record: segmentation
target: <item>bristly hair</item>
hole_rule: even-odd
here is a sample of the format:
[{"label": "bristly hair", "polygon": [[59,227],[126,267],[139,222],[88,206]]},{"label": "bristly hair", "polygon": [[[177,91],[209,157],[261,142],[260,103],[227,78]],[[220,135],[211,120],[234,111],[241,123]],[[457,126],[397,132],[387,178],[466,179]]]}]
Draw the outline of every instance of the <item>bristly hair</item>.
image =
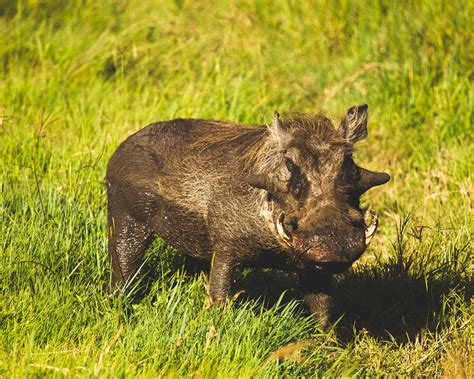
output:
[{"label": "bristly hair", "polygon": [[306,130],[310,131],[311,130],[317,133],[324,131],[330,130],[334,131],[333,123],[330,119],[321,113],[313,114],[295,112],[291,112],[293,113],[286,114],[282,120],[283,125],[288,128],[297,128]]},{"label": "bristly hair", "polygon": [[283,118],[282,123],[285,128],[295,135],[300,134],[307,138],[315,138],[324,142],[336,145],[344,145],[348,148],[352,149],[352,144],[340,136],[333,123],[328,117],[320,113],[315,114],[299,113],[290,113]]},{"label": "bristly hair", "polygon": [[258,148],[258,145],[263,144],[265,137],[268,133],[267,129],[263,127],[246,125],[230,122],[210,122],[216,125],[215,126],[212,133],[201,136],[196,142],[191,145],[191,148],[196,151],[201,153],[213,148],[220,147],[224,145],[236,145],[243,146],[246,151],[253,148]]},{"label": "bristly hair", "polygon": [[[192,144],[191,148],[197,152],[202,153],[214,148],[220,148],[228,146],[229,150],[238,146],[240,150],[236,163],[244,165],[244,170],[257,164],[262,169],[267,169],[271,167],[281,152],[276,145],[272,146],[272,135],[269,131],[269,126],[256,126],[246,125],[230,122],[212,122],[215,126],[212,133],[201,136],[198,141]],[[317,114],[313,115],[301,113],[291,113],[282,119],[282,123],[283,133],[288,133],[290,136],[289,140],[293,140],[297,138],[301,141],[318,140],[322,142],[342,146],[352,150],[352,144],[340,136],[329,118],[321,114]]]}]

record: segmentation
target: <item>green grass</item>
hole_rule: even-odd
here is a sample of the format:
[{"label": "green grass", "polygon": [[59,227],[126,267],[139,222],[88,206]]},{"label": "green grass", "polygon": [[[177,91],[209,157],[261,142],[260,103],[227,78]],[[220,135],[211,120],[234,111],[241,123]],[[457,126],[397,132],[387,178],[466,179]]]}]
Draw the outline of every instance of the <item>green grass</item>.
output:
[{"label": "green grass", "polygon": [[[474,331],[472,233],[473,229],[473,101],[474,55],[472,39],[474,9],[470,1],[366,1],[247,1],[241,2],[151,1],[0,1],[0,244],[0,377],[58,376],[81,377],[185,376],[284,377],[403,375],[416,376],[472,376]],[[358,160],[370,168],[392,173],[391,183],[366,194],[363,201],[378,210],[381,226],[370,248],[352,270],[336,279],[337,313],[341,318],[333,330],[325,334],[317,329],[292,286],[292,278],[273,271],[249,270],[238,275],[234,291],[247,290],[227,308],[204,310],[206,277],[184,274],[182,257],[157,241],[150,250],[144,266],[124,297],[112,300],[102,290],[110,275],[106,252],[105,169],[108,158],[125,137],[151,122],[179,117],[226,119],[247,123],[268,123],[273,111],[326,112],[337,120],[349,106],[366,102],[370,105],[369,140],[358,147]]]}]

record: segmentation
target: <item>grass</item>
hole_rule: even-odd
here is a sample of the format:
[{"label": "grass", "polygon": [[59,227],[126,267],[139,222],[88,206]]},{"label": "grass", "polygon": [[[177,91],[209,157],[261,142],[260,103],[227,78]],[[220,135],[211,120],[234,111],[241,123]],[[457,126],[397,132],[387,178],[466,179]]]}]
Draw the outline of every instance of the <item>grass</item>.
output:
[{"label": "grass", "polygon": [[[440,376],[473,377],[474,295],[472,242],[473,220],[473,36],[474,8],[470,2],[312,1],[203,2],[195,1],[0,1],[0,210],[0,377],[50,377],[192,376],[199,377]],[[268,123],[273,111],[322,111],[337,119],[350,105],[370,104],[369,140],[358,148],[358,160],[370,168],[391,172],[392,182],[368,193],[363,200],[378,210],[382,225],[369,250],[351,271],[336,278],[338,324],[328,333],[319,332],[292,286],[292,277],[274,271],[248,270],[237,275],[234,291],[247,290],[227,308],[204,310],[206,277],[183,273],[184,259],[156,240],[139,275],[122,298],[112,300],[102,290],[110,275],[106,254],[105,169],[108,157],[127,135],[154,121],[183,117],[226,119],[247,123]]]}]

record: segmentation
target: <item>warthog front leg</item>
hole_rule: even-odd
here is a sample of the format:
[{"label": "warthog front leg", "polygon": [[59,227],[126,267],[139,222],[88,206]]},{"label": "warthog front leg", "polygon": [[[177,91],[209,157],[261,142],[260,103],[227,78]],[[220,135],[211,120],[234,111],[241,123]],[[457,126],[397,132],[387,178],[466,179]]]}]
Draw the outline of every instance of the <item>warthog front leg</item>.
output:
[{"label": "warthog front leg", "polygon": [[109,255],[112,265],[112,275],[110,287],[110,291],[114,292],[128,281],[136,272],[142,263],[147,248],[152,239],[153,232],[146,222],[137,220],[128,210],[130,206],[124,201],[123,194],[118,189],[119,185],[111,186],[109,182],[107,190],[108,196],[108,247]]},{"label": "warthog front leg", "polygon": [[323,329],[327,329],[329,325],[333,307],[334,305],[331,287],[332,287],[332,275],[327,273],[323,273],[313,270],[306,270],[300,274],[300,284],[304,294],[304,298],[310,310],[313,314],[315,318]]},{"label": "warthog front leg", "polygon": [[210,306],[220,303],[225,302],[229,294],[232,282],[234,270],[235,269],[233,261],[229,256],[223,252],[218,252],[213,254],[209,282],[209,297],[207,305]]},{"label": "warthog front leg", "polygon": [[142,263],[146,249],[152,238],[152,232],[147,226],[135,221],[134,219],[127,215],[121,215],[117,219],[111,215],[109,223],[109,242],[108,244],[109,254],[112,264],[112,281],[109,290],[114,291],[125,284],[136,272]]}]

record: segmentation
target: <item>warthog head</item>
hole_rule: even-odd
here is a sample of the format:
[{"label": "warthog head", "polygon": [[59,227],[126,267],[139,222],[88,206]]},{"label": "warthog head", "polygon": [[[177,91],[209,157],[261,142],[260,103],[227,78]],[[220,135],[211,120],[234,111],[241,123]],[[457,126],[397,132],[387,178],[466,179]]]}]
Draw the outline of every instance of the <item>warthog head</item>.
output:
[{"label": "warthog head", "polygon": [[271,157],[262,160],[260,166],[256,165],[256,172],[249,176],[247,181],[251,186],[265,190],[269,219],[283,247],[301,267],[311,267],[334,273],[342,272],[361,256],[375,233],[377,226],[377,218],[374,212],[361,210],[359,203],[360,196],[372,187],[384,184],[391,178],[387,173],[373,172],[358,166],[353,159],[353,147],[355,143],[367,137],[367,105],[350,108],[338,127],[334,128],[330,120],[322,116],[311,117],[299,116],[281,121],[276,111],[272,123],[269,127],[270,135],[267,141],[267,152]]}]

